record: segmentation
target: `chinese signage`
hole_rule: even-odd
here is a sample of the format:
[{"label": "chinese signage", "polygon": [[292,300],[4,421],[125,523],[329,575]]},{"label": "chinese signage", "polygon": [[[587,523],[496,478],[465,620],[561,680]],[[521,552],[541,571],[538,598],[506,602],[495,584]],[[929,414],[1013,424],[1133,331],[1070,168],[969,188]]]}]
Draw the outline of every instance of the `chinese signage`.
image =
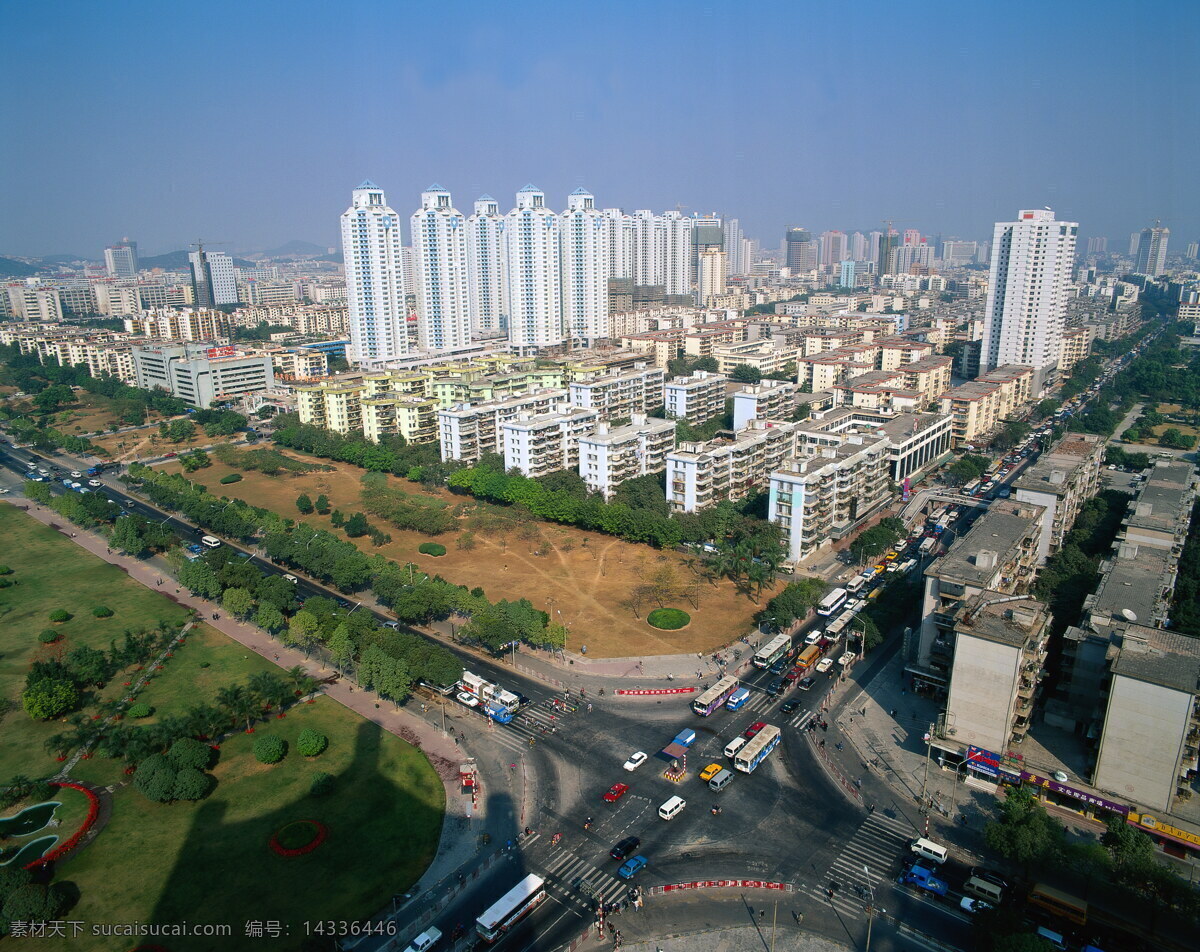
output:
[{"label": "chinese signage", "polygon": [[969,769],[998,779],[1000,771],[999,766],[1000,759],[998,755],[984,749],[973,746],[969,746],[966,753],[966,761]]},{"label": "chinese signage", "polygon": [[1163,822],[1150,815],[1130,813],[1127,820],[1142,828],[1186,842],[1193,845],[1200,846],[1200,837],[1196,834],[1174,827]]},{"label": "chinese signage", "polygon": [[207,359],[214,359],[224,357],[230,357],[235,355],[235,349],[232,345],[219,347],[209,348],[206,352]]},{"label": "chinese signage", "polygon": [[1124,815],[1129,814],[1129,807],[1063,784],[1048,778],[1044,778],[1026,771],[1022,771],[1021,776],[1022,781],[1034,784],[1051,791],[1080,801],[1099,808]]}]

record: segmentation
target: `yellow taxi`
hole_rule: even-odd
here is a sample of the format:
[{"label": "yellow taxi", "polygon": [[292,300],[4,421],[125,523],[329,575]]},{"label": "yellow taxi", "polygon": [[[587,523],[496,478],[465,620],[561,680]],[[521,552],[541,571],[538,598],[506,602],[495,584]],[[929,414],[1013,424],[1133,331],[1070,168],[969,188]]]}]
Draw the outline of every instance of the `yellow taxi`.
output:
[{"label": "yellow taxi", "polygon": [[718,763],[712,763],[702,769],[699,775],[699,780],[707,782],[714,776],[722,769],[722,765]]},{"label": "yellow taxi", "polygon": [[898,557],[898,553],[894,551],[888,551],[885,557],[885,561],[889,562],[894,561]]}]

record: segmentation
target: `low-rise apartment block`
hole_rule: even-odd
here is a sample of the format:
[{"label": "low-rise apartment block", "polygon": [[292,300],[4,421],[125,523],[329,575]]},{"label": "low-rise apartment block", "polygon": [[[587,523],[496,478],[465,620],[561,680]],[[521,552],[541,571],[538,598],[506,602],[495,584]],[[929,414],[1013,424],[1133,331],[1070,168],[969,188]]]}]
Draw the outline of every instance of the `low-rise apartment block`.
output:
[{"label": "low-rise apartment block", "polygon": [[794,373],[801,351],[779,339],[751,340],[734,343],[713,345],[712,356],[716,359],[719,373],[727,375],[740,366],[746,366],[757,370],[764,376],[786,372]]},{"label": "low-rise apartment block", "polygon": [[179,309],[162,308],[126,316],[124,320],[126,331],[136,335],[158,340],[190,342],[224,340],[231,336],[233,327],[229,315],[217,309],[205,308],[187,308]]},{"label": "low-rise apartment block", "polygon": [[254,392],[273,389],[275,385],[272,363],[269,357],[244,354],[231,347],[208,347],[196,344],[164,344],[133,347],[132,352],[136,385],[144,389],[162,389],[198,407],[206,408],[217,402],[237,399]]},{"label": "low-rise apartment block", "polygon": [[569,383],[570,402],[575,406],[597,410],[604,420],[630,419],[634,414],[645,414],[664,404],[665,373],[661,368],[640,363],[634,369],[608,374],[592,374]]},{"label": "low-rise apartment block", "polygon": [[613,427],[601,421],[593,431],[579,438],[579,473],[590,489],[602,493],[607,500],[619,485],[626,480],[664,471],[667,455],[674,449],[676,421],[649,417],[642,413],[634,413],[629,424]]},{"label": "low-rise apartment block", "polygon": [[1013,365],[1005,365],[945,393],[940,398],[942,412],[950,414],[954,420],[953,431],[954,446],[958,447],[982,442],[1006,420],[1012,417],[1031,400],[1034,374],[1033,368]]},{"label": "low-rise apartment block", "polygon": [[524,415],[534,416],[555,410],[568,399],[567,390],[552,389],[476,404],[461,404],[438,410],[438,431],[442,461],[476,462],[486,453],[504,454],[503,424]]},{"label": "low-rise apartment block", "polygon": [[378,444],[382,437],[400,435],[409,443],[418,444],[438,440],[438,406],[432,398],[393,391],[386,391],[376,394],[364,396],[361,401],[362,430],[365,437]]},{"label": "low-rise apartment block", "polygon": [[527,477],[536,477],[564,469],[578,470],[580,439],[596,428],[599,418],[598,411],[561,404],[555,410],[535,416],[524,412],[515,419],[501,423],[505,470],[517,469]]},{"label": "low-rise apartment block", "polygon": [[769,474],[796,455],[798,423],[755,419],[740,431],[723,435],[706,442],[684,442],[667,457],[666,495],[673,512],[695,512],[722,501],[744,498],[754,487],[764,485]]},{"label": "low-rise apartment block", "polygon": [[1058,551],[1075,521],[1082,506],[1099,491],[1099,479],[1104,454],[1105,440],[1101,437],[1089,434],[1069,434],[1044,453],[1011,484],[1016,499],[1043,507],[1043,522],[1038,555],[1039,564]]},{"label": "low-rise apartment block", "polygon": [[796,394],[799,388],[794,382],[775,380],[763,380],[758,384],[748,385],[733,393],[733,426],[735,430],[743,428],[753,419],[790,419],[796,411]]},{"label": "low-rise apartment block", "polygon": [[724,413],[726,395],[726,377],[704,371],[695,371],[689,376],[676,377],[666,383],[664,389],[664,404],[667,417],[686,420],[690,423],[699,425]]},{"label": "low-rise apartment block", "polygon": [[1058,366],[1058,373],[1061,379],[1067,377],[1076,365],[1089,357],[1093,333],[1087,326],[1069,328],[1065,329],[1062,336]]},{"label": "low-rise apartment block", "polygon": [[314,384],[294,387],[298,413],[301,423],[321,427],[345,434],[362,430],[362,400],[367,392],[367,386],[360,376],[322,380]]}]

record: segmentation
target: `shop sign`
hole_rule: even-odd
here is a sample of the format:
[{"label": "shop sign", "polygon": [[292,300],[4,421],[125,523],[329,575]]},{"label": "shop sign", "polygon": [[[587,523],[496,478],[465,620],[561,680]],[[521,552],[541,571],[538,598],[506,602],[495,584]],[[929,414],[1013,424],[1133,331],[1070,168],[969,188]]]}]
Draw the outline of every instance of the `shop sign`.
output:
[{"label": "shop sign", "polygon": [[1051,791],[1080,801],[1096,807],[1123,815],[1128,815],[1129,807],[1090,793],[1071,787],[1048,778],[1044,778],[1026,771],[1022,771],[1021,778],[1024,782],[1034,784]]},{"label": "shop sign", "polygon": [[1157,834],[1165,835],[1200,847],[1200,837],[1196,834],[1174,827],[1161,821],[1150,815],[1130,813],[1128,817],[1129,821],[1144,829],[1152,831]]}]

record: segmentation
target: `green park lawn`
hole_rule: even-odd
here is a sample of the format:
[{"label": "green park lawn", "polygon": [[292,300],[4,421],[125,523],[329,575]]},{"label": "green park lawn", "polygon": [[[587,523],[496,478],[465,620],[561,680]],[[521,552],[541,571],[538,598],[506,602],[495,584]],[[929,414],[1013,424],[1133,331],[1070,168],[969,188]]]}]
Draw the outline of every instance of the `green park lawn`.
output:
[{"label": "green park lawn", "polygon": [[[234,927],[230,947],[297,948],[303,937],[301,922],[322,919],[352,920],[369,916],[418,879],[435,854],[444,810],[444,787],[422,752],[328,699],[321,698],[226,741],[213,774],[218,784],[204,801],[166,805],[150,802],[129,785],[116,791],[112,821],[94,843],[60,865],[57,878],[76,883],[82,898],[69,917],[86,922],[222,922]],[[328,827],[329,838],[310,855],[286,858],[274,854],[267,844],[272,833],[295,819],[315,819]],[[259,765],[250,752],[255,737],[273,733],[288,742],[290,751],[281,764]],[[292,925],[288,942],[243,938],[244,922],[272,919]],[[295,737],[307,726],[327,734],[329,749],[310,761],[295,753]],[[333,773],[337,781],[331,794],[316,799],[307,792],[317,772]],[[171,939],[172,952],[213,949],[212,938]],[[90,950],[120,952],[130,947],[129,939],[92,939]],[[47,952],[76,948],[67,940],[41,940]]]},{"label": "green park lawn", "polygon": [[[20,695],[31,662],[83,645],[105,650],[112,640],[122,638],[125,628],[155,627],[161,618],[176,626],[188,618],[187,610],[132,580],[120,570],[88,554],[54,530],[40,524],[11,505],[0,503],[0,539],[4,540],[0,563],[12,568],[11,586],[0,589],[0,701],[14,702],[15,708],[0,716],[0,779],[19,773],[33,777],[48,776],[57,771],[56,761],[42,747],[46,738],[67,728],[58,721],[33,722],[20,707]],[[64,637],[50,648],[39,643],[38,633],[49,627],[58,627]],[[57,626],[51,624],[48,615],[60,607],[72,613],[72,620]],[[90,609],[105,605],[115,612],[110,618],[96,619]]]}]

